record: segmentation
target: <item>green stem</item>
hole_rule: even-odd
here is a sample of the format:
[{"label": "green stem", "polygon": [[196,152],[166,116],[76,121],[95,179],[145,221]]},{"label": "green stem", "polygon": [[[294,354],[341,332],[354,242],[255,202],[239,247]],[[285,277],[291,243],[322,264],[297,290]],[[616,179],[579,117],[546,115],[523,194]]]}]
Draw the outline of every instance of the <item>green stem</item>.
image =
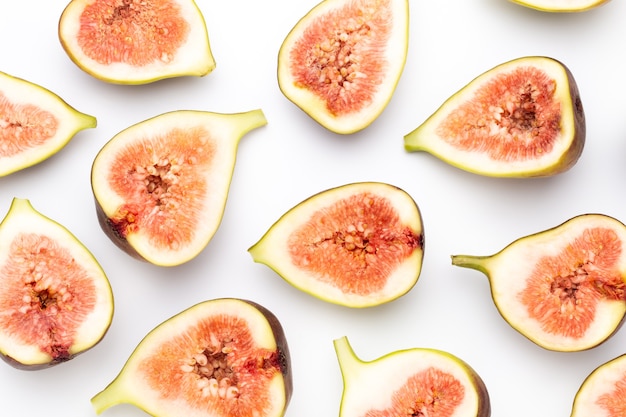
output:
[{"label": "green stem", "polygon": [[344,385],[348,385],[348,381],[351,379],[357,379],[361,373],[361,369],[363,368],[364,362],[359,359],[355,354],[346,336],[333,341],[339,364],[343,379]]},{"label": "green stem", "polygon": [[460,267],[468,268],[477,270],[482,272],[488,275],[488,270],[487,266],[490,256],[484,256],[462,255],[452,255],[451,257],[452,265]]}]

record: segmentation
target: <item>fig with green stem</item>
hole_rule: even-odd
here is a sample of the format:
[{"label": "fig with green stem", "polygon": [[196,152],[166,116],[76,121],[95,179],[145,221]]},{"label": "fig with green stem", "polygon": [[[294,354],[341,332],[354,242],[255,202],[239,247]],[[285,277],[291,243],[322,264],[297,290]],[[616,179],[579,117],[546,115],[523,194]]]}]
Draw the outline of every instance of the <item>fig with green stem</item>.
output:
[{"label": "fig with green stem", "polygon": [[601,214],[585,214],[574,217],[554,228],[520,238],[495,254],[485,256],[463,255],[452,255],[452,265],[478,270],[488,276],[493,300],[502,317],[520,333],[538,345],[549,350],[562,351],[578,351],[592,348],[604,342],[616,332],[623,323],[626,312],[626,227],[617,219]]},{"label": "fig with green stem", "polygon": [[489,417],[491,413],[490,398],[484,382],[475,370],[459,358],[447,352],[430,348],[413,348],[395,351],[368,362],[359,359],[345,336],[334,341],[334,345],[343,379],[343,389],[339,417],[447,416],[462,417]]}]

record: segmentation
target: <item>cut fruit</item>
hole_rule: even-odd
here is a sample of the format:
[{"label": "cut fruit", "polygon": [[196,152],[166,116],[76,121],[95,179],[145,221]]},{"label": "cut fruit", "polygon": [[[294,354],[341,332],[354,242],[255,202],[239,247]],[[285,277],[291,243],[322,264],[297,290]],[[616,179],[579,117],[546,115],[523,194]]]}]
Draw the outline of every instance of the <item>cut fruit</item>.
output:
[{"label": "cut fruit", "polygon": [[95,117],[79,112],[54,93],[34,83],[0,72],[0,141],[3,145],[0,149],[0,176],[5,176],[44,161],[61,150],[79,131],[96,126],[97,122]]},{"label": "cut fruit", "polygon": [[605,4],[610,0],[509,0],[515,3],[530,8],[546,12],[580,12],[589,10]]},{"label": "cut fruit", "polygon": [[324,191],[308,198],[284,214],[249,251],[255,261],[267,265],[293,286],[322,300],[350,307],[370,307],[391,301],[407,293],[416,283],[420,274],[424,250],[424,236],[421,215],[416,203],[406,192],[390,184],[371,182],[364,182],[345,185]]},{"label": "cut fruit", "polygon": [[154,417],[282,417],[290,400],[292,389],[291,365],[287,341],[278,319],[267,309],[251,301],[225,298],[202,302],[174,316],[153,329],[138,345],[116,378],[102,391],[90,400],[98,414],[115,405],[125,403],[133,404]]},{"label": "cut fruit", "polygon": [[246,133],[268,123],[262,111],[258,109],[242,113],[223,114],[200,111],[183,110],[165,113],[132,126],[115,135],[97,154],[92,167],[92,185],[100,226],[118,246],[134,257],[162,266],[179,265],[192,259],[206,247],[221,223],[233,173],[239,141]]},{"label": "cut fruit", "polygon": [[575,397],[572,409],[571,417],[618,417],[623,416],[626,409],[626,355],[622,355],[605,363],[594,370],[584,381],[577,393]]},{"label": "cut fruit", "polygon": [[369,362],[362,361],[355,354],[345,336],[334,341],[335,348],[343,379],[343,391],[340,408],[339,417],[387,417],[410,416],[459,417],[489,417],[491,413],[489,394],[482,379],[468,364],[452,354],[435,349],[417,348],[396,351]]},{"label": "cut fruit", "polygon": [[541,347],[556,351],[578,351],[592,348],[602,343],[615,333],[622,324],[626,313],[625,291],[626,269],[626,227],[614,218],[600,214],[585,214],[573,218],[554,228],[518,239],[493,256],[452,255],[452,264],[461,267],[472,268],[482,272],[489,278],[493,300],[502,317],[516,330]]},{"label": "cut fruit", "polygon": [[62,46],[72,61],[85,72],[103,81],[120,84],[144,84],[167,78],[186,76],[204,76],[216,68],[210,45],[204,17],[193,0],[151,0],[143,1],[121,0],[72,0],[66,7],[59,20],[58,34]]},{"label": "cut fruit", "polygon": [[575,165],[583,150],[586,132],[585,117],[580,95],[572,73],[560,62],[551,58],[532,56],[510,61],[495,67],[479,76],[450,98],[421,125],[404,137],[405,148],[408,152],[425,151],[458,168],[481,175],[499,177],[533,177],[554,175],[568,170]]},{"label": "cut fruit", "polygon": [[308,12],[294,27],[283,42],[278,55],[278,83],[283,94],[312,118],[329,130],[341,134],[349,134],[363,129],[372,123],[385,109],[395,90],[404,68],[408,49],[409,7],[407,0],[324,0]]},{"label": "cut fruit", "polygon": [[103,270],[90,252],[65,227],[36,211],[27,199],[14,198],[7,214],[0,226],[0,312],[0,357],[16,368],[32,370],[45,368],[65,362],[95,346],[104,336],[111,324],[114,304],[110,284]]}]

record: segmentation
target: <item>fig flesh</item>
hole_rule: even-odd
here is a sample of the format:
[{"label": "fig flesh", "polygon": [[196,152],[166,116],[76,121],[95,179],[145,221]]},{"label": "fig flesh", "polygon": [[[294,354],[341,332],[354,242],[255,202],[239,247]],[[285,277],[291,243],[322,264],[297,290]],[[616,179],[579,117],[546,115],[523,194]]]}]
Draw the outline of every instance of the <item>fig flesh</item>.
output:
[{"label": "fig flesh", "polygon": [[452,255],[452,265],[475,269],[487,275],[490,283],[492,296],[498,311],[513,328],[541,347],[556,351],[579,351],[592,348],[602,343],[614,334],[622,325],[626,311],[625,293],[626,267],[626,227],[616,219],[602,214],[584,214],[572,218],[556,227],[518,239],[497,253],[489,256]]},{"label": "fig flesh", "polygon": [[476,371],[459,358],[447,352],[429,348],[414,348],[396,351],[369,362],[362,361],[355,354],[346,337],[334,340],[335,348],[343,379],[343,388],[339,417],[386,417],[409,416],[458,417],[489,417],[491,413],[489,394],[483,381]]},{"label": "fig flesh", "polygon": [[600,417],[618,417],[623,416],[626,409],[626,398],[625,394],[626,380],[626,355],[622,355],[603,364],[594,370],[583,382],[575,397],[572,408],[571,417],[585,417],[589,416]]},{"label": "fig flesh", "polygon": [[283,94],[312,118],[330,131],[341,134],[349,134],[366,128],[383,112],[395,91],[405,65],[408,47],[409,13],[407,0],[323,0],[312,9],[293,27],[281,46],[278,57],[278,83]]},{"label": "fig flesh", "polygon": [[0,225],[0,309],[0,357],[16,368],[30,370],[42,369],[65,362],[95,346],[104,336],[111,324],[114,304],[110,284],[104,272],[94,257],[83,244],[62,225],[46,217],[34,209],[29,200],[14,198],[6,216]]},{"label": "fig flesh", "polygon": [[583,151],[586,132],[585,116],[578,88],[571,71],[560,62],[550,57],[530,56],[509,61],[486,71],[452,96],[423,123],[403,138],[407,152],[425,151],[458,168],[481,175],[497,177],[533,177],[554,175],[568,170],[574,166]]},{"label": "fig flesh", "polygon": [[279,321],[270,311],[256,303],[246,300],[225,298],[201,302],[167,320],[149,332],[136,348],[118,375],[107,387],[92,398],[92,404],[98,414],[115,405],[123,403],[133,404],[155,417],[283,417],[291,396],[292,382],[290,358],[286,339]]},{"label": "fig flesh", "polygon": [[391,301],[407,293],[417,282],[421,270],[424,248],[424,235],[421,215],[418,207],[410,195],[399,188],[389,184],[372,182],[348,184],[323,191],[299,203],[276,221],[258,242],[248,249],[254,261],[267,265],[293,286],[322,300],[350,307],[370,307]]},{"label": "fig flesh", "polygon": [[530,8],[546,12],[580,12],[589,10],[605,4],[610,0],[509,0],[515,3]]},{"label": "fig flesh", "polygon": [[78,111],[53,92],[41,86],[20,78],[0,72],[0,140],[2,144],[0,151],[0,176],[5,176],[42,162],[58,152],[80,131],[89,128],[94,128],[97,122],[95,117]]},{"label": "fig flesh", "polygon": [[121,0],[72,0],[65,8],[59,20],[58,35],[62,46],[70,59],[83,71],[103,81],[119,84],[144,84],[167,78],[186,76],[203,76],[211,72],[215,67],[204,17],[193,0],[151,0],[143,1]]},{"label": "fig flesh", "polygon": [[203,111],[181,110],[162,114],[136,124],[118,133],[96,155],[92,168],[92,185],[99,222],[102,228],[115,244],[134,257],[161,266],[180,265],[197,256],[208,244],[219,227],[224,211],[234,168],[239,141],[246,133],[267,123],[262,111],[258,109],[242,113],[224,114]]}]

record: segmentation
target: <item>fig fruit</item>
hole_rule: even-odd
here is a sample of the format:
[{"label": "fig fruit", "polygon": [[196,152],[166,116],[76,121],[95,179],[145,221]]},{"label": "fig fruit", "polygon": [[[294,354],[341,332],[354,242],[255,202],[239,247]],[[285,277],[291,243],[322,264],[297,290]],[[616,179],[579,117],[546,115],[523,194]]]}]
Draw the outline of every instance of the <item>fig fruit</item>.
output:
[{"label": "fig fruit", "polygon": [[573,167],[583,151],[586,131],[584,111],[576,82],[570,70],[560,62],[550,57],[531,56],[515,59],[499,65],[480,75],[452,96],[423,123],[404,137],[405,148],[408,152],[425,151],[458,168],[481,175],[499,177],[531,177],[555,175]]},{"label": "fig fruit", "polygon": [[248,249],[254,261],[267,265],[293,286],[318,298],[333,303],[350,307],[370,307],[391,301],[407,293],[416,283],[420,275],[424,250],[424,235],[421,215],[418,207],[410,195],[403,190],[389,184],[373,182],[363,182],[344,185],[323,191],[308,198],[294,207],[277,220],[256,244]]},{"label": "fig fruit", "polygon": [[530,0],[509,0],[515,3],[530,8],[546,12],[580,12],[589,10],[600,6],[608,2],[610,0]]},{"label": "fig fruit", "polygon": [[287,98],[325,128],[338,134],[349,134],[363,129],[372,123],[385,109],[395,90],[404,68],[408,49],[409,16],[407,0],[323,0],[297,22],[280,47],[278,58],[278,80],[280,89]]},{"label": "fig fruit", "polygon": [[487,275],[490,283],[492,296],[496,306],[502,316],[512,327],[538,345],[549,350],[562,351],[577,351],[589,349],[602,343],[615,333],[622,324],[626,310],[625,294],[626,266],[626,228],[620,221],[602,214],[585,214],[574,217],[554,228],[517,239],[496,254],[488,256],[452,255],[452,265],[475,269]]},{"label": "fig fruit", "polygon": [[206,247],[221,223],[233,173],[239,141],[248,132],[268,123],[261,109],[241,113],[225,114],[202,111],[182,110],[162,114],[133,125],[116,134],[97,154],[92,165],[92,189],[94,194],[99,222],[105,233],[122,249],[136,258],[162,266],[180,265],[194,258]]},{"label": "fig fruit", "polygon": [[372,361],[364,362],[356,356],[345,336],[334,341],[335,348],[343,379],[343,390],[340,407],[340,417],[389,417],[404,416],[463,417],[489,417],[491,413],[489,394],[483,381],[476,371],[459,358],[447,352],[429,348],[412,348],[393,352]]},{"label": "fig fruit", "polygon": [[71,0],[61,14],[58,25],[58,35],[62,46],[70,59],[83,71],[103,81],[119,84],[144,84],[167,78],[186,76],[203,76],[215,69],[215,61],[211,49],[204,17],[193,0],[150,0],[144,1],[122,0]]},{"label": "fig fruit", "polygon": [[0,317],[0,357],[15,368],[30,370],[46,368],[65,362],[95,346],[104,336],[111,324],[114,306],[112,291],[108,279],[97,261],[84,245],[63,226],[35,210],[28,199],[14,198],[7,214],[0,225]]},{"label": "fig fruit", "polygon": [[4,73],[0,71],[0,141],[2,145],[0,149],[0,176],[5,176],[15,172],[42,162],[58,152],[81,130],[95,127],[97,122],[95,117],[78,111],[53,92],[35,83]]},{"label": "fig fruit", "polygon": [[256,303],[247,300],[224,298],[201,302],[167,320],[149,332],[136,348],[118,375],[107,387],[92,398],[92,404],[98,414],[115,405],[123,403],[133,404],[154,417],[204,416],[219,417],[283,417],[291,396],[292,382],[290,358],[287,342],[280,322],[270,311]]},{"label": "fig fruit", "polygon": [[575,397],[572,408],[571,417],[585,417],[589,416],[600,417],[616,417],[623,416],[626,409],[626,398],[625,394],[626,386],[626,355],[622,355],[603,364],[595,369],[583,382]]}]

